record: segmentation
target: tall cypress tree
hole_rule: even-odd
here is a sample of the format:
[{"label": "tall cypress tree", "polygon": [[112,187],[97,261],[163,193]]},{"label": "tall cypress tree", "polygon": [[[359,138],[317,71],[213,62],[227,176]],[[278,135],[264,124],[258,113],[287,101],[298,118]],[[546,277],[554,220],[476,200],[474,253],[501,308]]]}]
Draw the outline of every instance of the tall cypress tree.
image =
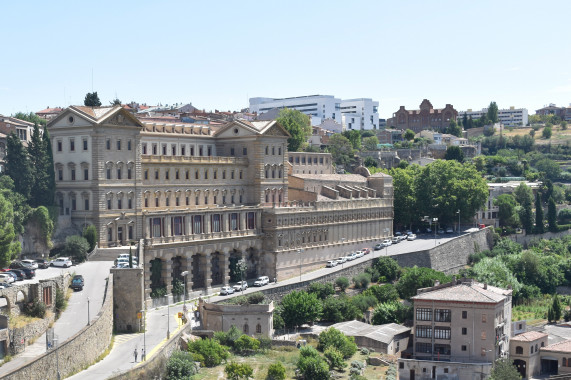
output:
[{"label": "tall cypress tree", "polygon": [[539,192],[536,195],[535,205],[536,211],[536,220],[535,233],[540,234],[544,233],[544,216],[541,202],[541,198]]},{"label": "tall cypress tree", "polygon": [[5,161],[6,174],[11,177],[14,183],[14,190],[21,194],[27,199],[29,199],[33,180],[33,175],[27,153],[20,140],[14,133],[10,133],[7,137],[7,149]]},{"label": "tall cypress tree", "polygon": [[47,175],[47,185],[45,197],[45,205],[48,206],[54,205],[55,199],[55,191],[56,187],[55,182],[55,172],[53,158],[53,154],[52,147],[48,131],[46,127],[44,127],[43,134],[42,138],[44,147],[46,168],[45,168]]},{"label": "tall cypress tree", "polygon": [[42,205],[47,206],[45,200],[47,188],[47,181],[48,172],[47,174],[45,147],[37,124],[35,124],[28,148],[28,155],[34,180],[31,189],[29,204],[34,208]]},{"label": "tall cypress tree", "polygon": [[547,216],[549,228],[549,231],[553,232],[557,232],[558,228],[557,223],[557,214],[556,205],[554,200],[553,197],[550,197],[548,203],[548,211]]}]

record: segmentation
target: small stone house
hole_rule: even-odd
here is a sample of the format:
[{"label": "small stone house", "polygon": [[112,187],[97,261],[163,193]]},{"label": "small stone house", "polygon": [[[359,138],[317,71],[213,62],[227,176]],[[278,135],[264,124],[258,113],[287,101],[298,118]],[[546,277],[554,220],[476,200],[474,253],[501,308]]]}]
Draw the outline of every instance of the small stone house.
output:
[{"label": "small stone house", "polygon": [[200,298],[198,308],[202,326],[204,330],[220,331],[228,331],[232,325],[236,326],[242,332],[250,336],[259,336],[257,335],[272,337],[274,332],[273,325],[273,316],[274,306],[273,302],[266,304],[226,305],[220,304],[208,303]]}]

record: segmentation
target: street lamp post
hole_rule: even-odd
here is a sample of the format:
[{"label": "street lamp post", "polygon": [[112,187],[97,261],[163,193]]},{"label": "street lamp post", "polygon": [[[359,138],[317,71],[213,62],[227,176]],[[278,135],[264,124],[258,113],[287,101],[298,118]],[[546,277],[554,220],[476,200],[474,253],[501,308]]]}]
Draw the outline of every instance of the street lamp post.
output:
[{"label": "street lamp post", "polygon": [[[389,228],[385,228],[384,231],[387,238],[388,238]],[[385,256],[388,256],[388,244],[385,244],[386,251]],[[382,257],[382,253],[381,251],[381,255]],[[374,256],[373,257],[374,259]]]},{"label": "street lamp post", "polygon": [[459,208],[457,212],[458,216],[458,236],[460,236],[460,210]]},{"label": "street lamp post", "polygon": [[238,262],[238,267],[240,271],[241,277],[241,290],[243,296],[244,288],[244,281],[243,276],[244,272],[247,268],[246,263],[244,258],[241,258]]},{"label": "street lamp post", "polygon": [[300,267],[300,281],[301,283],[302,273],[302,258],[301,253],[304,252],[304,249],[298,249],[297,251],[299,255]]},{"label": "street lamp post", "polygon": [[[346,238],[342,237],[344,238],[341,238],[342,244],[345,242]],[[342,269],[344,269],[344,260],[342,260]],[[344,259],[344,256],[343,257]]]},{"label": "street lamp post", "polygon": [[142,316],[142,323],[144,327],[143,326],[144,337],[143,354],[141,358],[143,362],[144,361],[146,360],[146,309],[140,311]]},{"label": "street lamp post", "polygon": [[57,376],[57,380],[60,380],[61,378],[60,372],[59,369],[59,359],[58,344],[59,340],[58,338],[54,338],[53,341],[55,347],[56,353],[56,366]]},{"label": "street lamp post", "polygon": [[186,322],[187,318],[187,314],[186,303],[187,293],[186,282],[187,284],[186,278],[189,273],[188,271],[184,271],[184,272],[180,273],[184,280],[184,292],[183,305],[184,319]]},{"label": "street lamp post", "polygon": [[168,303],[167,306],[167,339],[170,339],[170,303]]},{"label": "street lamp post", "polygon": [[88,323],[86,324],[90,325],[90,300],[88,296],[87,299],[87,307]]},{"label": "street lamp post", "polygon": [[435,237],[434,239],[435,243],[435,247],[436,245],[436,241],[437,227],[438,217],[437,219],[436,217],[432,219],[435,225],[434,228],[435,228],[434,233],[435,231]]}]

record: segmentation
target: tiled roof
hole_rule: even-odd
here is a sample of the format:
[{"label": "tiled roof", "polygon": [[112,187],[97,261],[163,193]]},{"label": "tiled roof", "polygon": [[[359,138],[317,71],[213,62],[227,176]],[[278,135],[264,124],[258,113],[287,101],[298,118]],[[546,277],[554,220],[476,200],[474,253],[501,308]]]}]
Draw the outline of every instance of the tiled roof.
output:
[{"label": "tiled roof", "polygon": [[525,333],[519,334],[511,338],[512,341],[519,341],[528,342],[537,340],[548,336],[548,334],[536,331],[530,331]]},{"label": "tiled roof", "polygon": [[54,108],[47,108],[43,110],[36,112],[36,114],[45,114],[58,113],[62,111],[63,109],[64,108],[56,107]]},{"label": "tiled roof", "polygon": [[550,351],[567,352],[571,352],[571,340],[565,340],[560,342],[549,345],[547,347],[543,347],[542,346],[541,351]]},{"label": "tiled roof", "polygon": [[394,339],[394,336],[411,330],[412,329],[393,323],[381,325],[372,325],[354,320],[352,321],[343,322],[332,325],[331,327],[338,329],[346,335],[351,336],[362,336],[388,344]]},{"label": "tiled roof", "polygon": [[96,119],[97,120],[101,118],[110,111],[114,108],[114,106],[102,107],[77,106],[73,106],[73,108],[75,108],[84,113]]},{"label": "tiled roof", "polygon": [[468,280],[470,281],[462,281],[456,285],[446,286],[448,284],[442,285],[442,288],[437,288],[434,290],[429,290],[412,297],[413,300],[424,300],[447,301],[472,302],[496,303],[505,299],[506,295],[510,294],[511,290],[506,290],[488,285],[486,290],[484,288],[484,284]]}]

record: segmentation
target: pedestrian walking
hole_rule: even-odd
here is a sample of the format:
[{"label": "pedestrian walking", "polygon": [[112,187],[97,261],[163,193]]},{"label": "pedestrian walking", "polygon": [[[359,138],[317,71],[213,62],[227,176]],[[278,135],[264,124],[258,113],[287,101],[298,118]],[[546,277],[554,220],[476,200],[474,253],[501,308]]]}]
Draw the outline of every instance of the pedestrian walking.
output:
[{"label": "pedestrian walking", "polygon": [[142,348],[141,355],[141,360],[144,361],[146,360],[146,355],[145,350],[146,349]]},{"label": "pedestrian walking", "polygon": [[135,348],[134,353],[134,361],[137,362],[137,358],[138,354],[137,348]]}]

